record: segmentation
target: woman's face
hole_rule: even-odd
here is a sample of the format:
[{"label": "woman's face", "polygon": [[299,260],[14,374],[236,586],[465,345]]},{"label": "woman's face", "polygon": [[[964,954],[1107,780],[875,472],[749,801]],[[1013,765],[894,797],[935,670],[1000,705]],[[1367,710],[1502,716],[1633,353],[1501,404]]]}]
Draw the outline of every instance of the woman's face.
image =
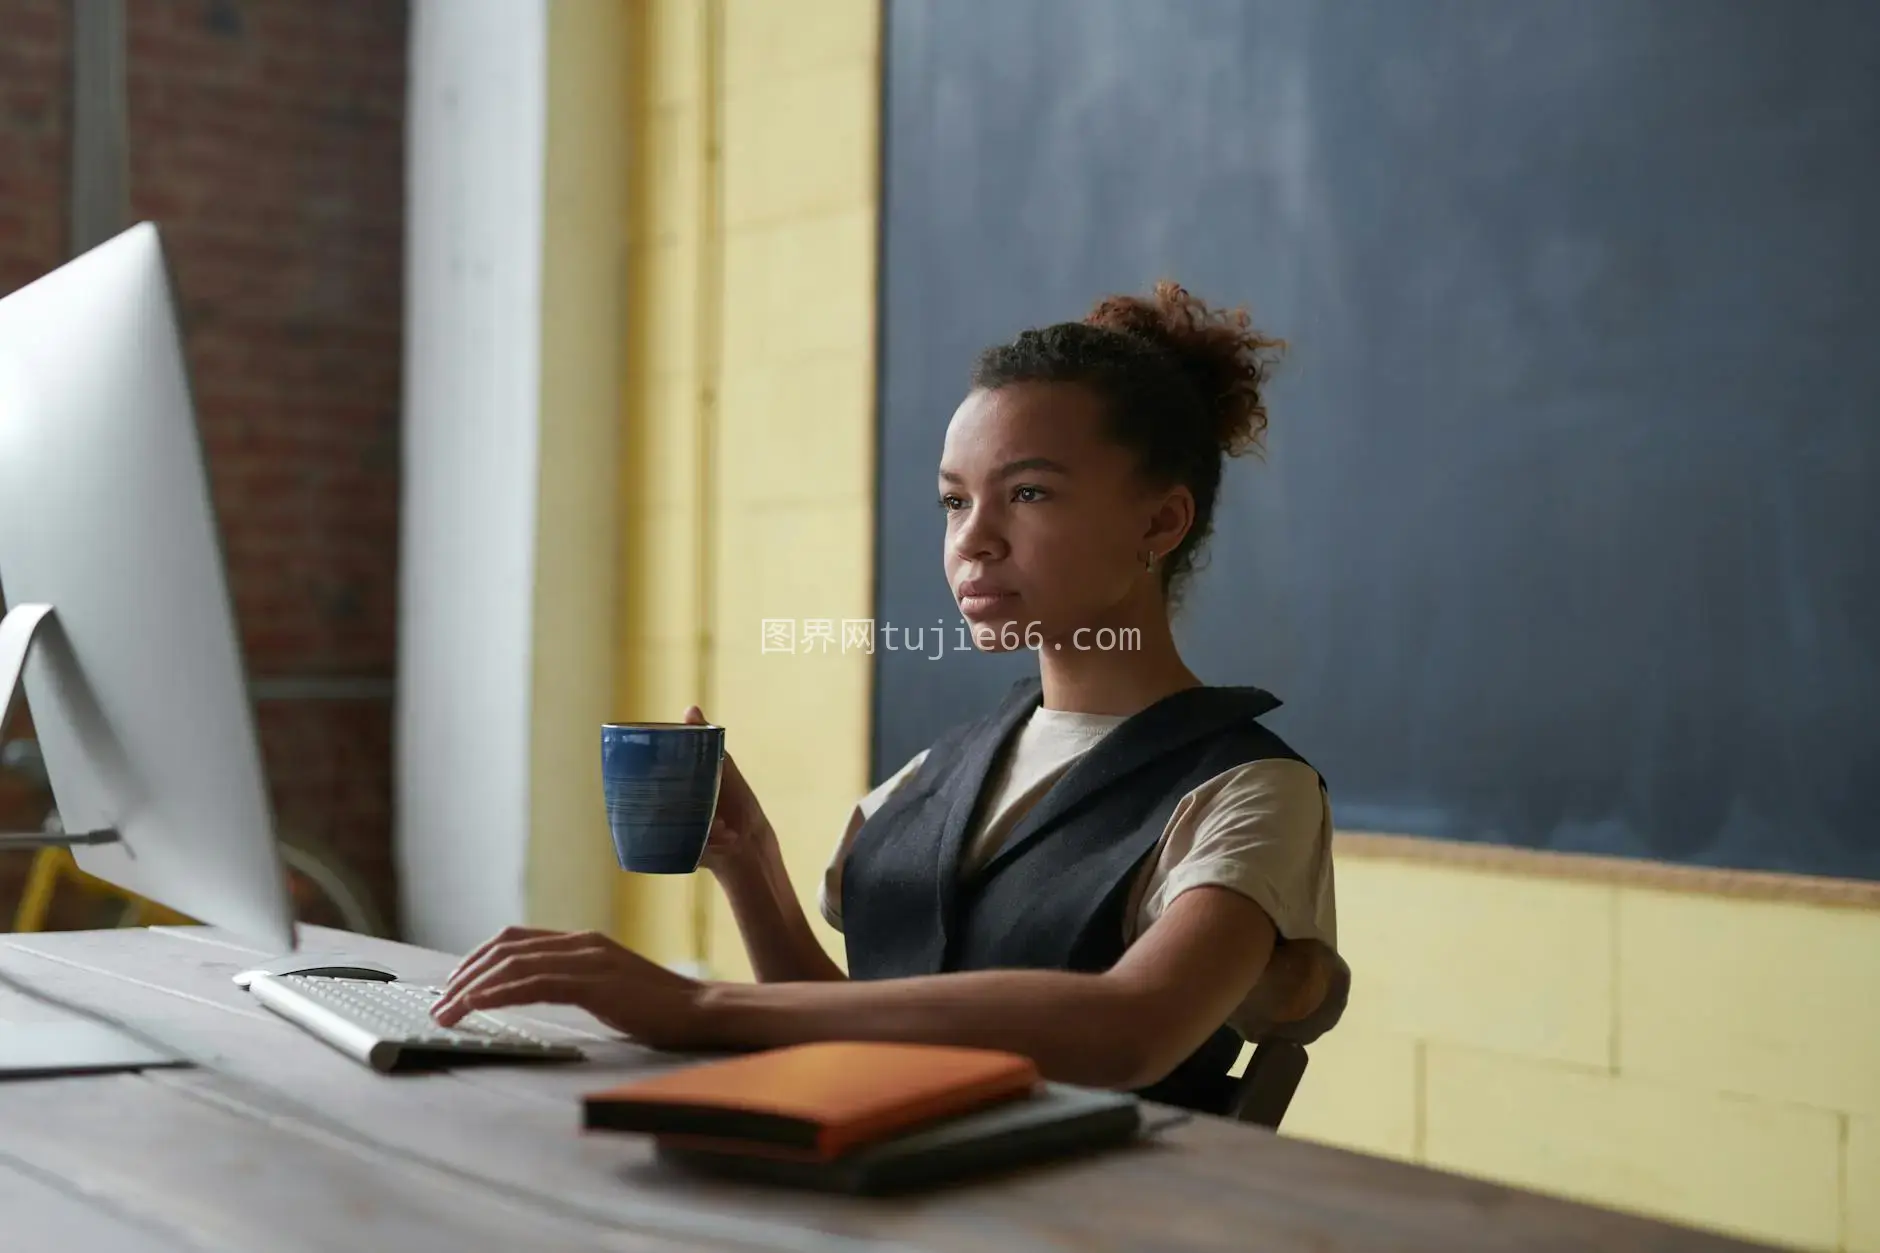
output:
[{"label": "woman's face", "polygon": [[1192,518],[1192,497],[1185,488],[1154,489],[1137,475],[1135,455],[1106,436],[1099,398],[1081,385],[1058,383],[1027,383],[971,392],[956,411],[947,432],[939,469],[939,499],[947,518],[944,565],[956,601],[980,648],[1002,650],[1025,643],[1070,641],[1077,629],[1128,622],[1143,610],[1145,596],[1161,605],[1160,574],[1145,570],[1145,556],[1153,548],[1159,562],[1176,546]]}]

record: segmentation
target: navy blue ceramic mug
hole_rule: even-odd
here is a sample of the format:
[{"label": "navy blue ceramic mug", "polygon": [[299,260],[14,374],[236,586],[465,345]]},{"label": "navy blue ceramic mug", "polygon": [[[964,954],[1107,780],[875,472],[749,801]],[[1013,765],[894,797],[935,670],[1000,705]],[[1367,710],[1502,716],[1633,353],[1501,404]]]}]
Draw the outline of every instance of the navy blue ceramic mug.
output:
[{"label": "navy blue ceramic mug", "polygon": [[655,874],[689,874],[697,871],[707,843],[721,782],[724,753],[724,727],[683,723],[608,723],[601,731],[602,781],[608,820],[619,865],[626,871]]}]

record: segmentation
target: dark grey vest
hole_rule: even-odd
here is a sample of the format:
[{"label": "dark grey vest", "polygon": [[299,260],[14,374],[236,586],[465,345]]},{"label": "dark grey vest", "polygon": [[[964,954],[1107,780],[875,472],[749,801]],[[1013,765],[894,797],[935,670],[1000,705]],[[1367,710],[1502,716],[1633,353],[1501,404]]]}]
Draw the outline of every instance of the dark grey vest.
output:
[{"label": "dark grey vest", "polygon": [[[1124,720],[1070,768],[1010,833],[1004,846],[981,870],[965,880],[956,872],[970,826],[999,753],[1041,698],[1039,680],[1018,681],[993,713],[942,734],[921,764],[857,833],[843,867],[841,912],[851,978],[875,979],[993,968],[1037,968],[1095,972],[1110,968],[1122,954],[1125,913],[1135,874],[1156,847],[1178,800],[1206,780],[1245,763],[1274,758],[1305,760],[1255,720],[1281,703],[1258,688],[1204,687],[1178,692]],[[1142,1096],[1213,1113],[1227,1112],[1237,1083],[1228,1076],[1243,1041],[1225,1024],[1196,1053]]]}]

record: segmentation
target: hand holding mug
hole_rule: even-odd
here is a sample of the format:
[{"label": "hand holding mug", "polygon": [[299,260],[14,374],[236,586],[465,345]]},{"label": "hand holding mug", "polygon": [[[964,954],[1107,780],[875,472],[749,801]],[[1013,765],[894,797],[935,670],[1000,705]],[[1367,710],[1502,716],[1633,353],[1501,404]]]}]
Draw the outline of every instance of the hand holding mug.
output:
[{"label": "hand holding mug", "polygon": [[[764,843],[774,836],[759,801],[728,752],[724,757],[716,808],[701,866],[717,876],[761,855]],[[693,705],[685,713],[684,722],[689,725],[709,725],[700,709]]]}]

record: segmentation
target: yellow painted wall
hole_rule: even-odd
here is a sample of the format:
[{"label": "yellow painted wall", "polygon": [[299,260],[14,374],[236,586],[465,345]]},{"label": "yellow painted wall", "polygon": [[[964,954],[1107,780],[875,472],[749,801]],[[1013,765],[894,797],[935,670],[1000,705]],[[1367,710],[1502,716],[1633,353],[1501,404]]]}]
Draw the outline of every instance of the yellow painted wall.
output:
[{"label": "yellow painted wall", "polygon": [[[712,119],[705,106],[705,25],[717,17],[712,0],[628,0],[628,126],[632,152],[627,212],[626,336],[620,359],[623,424],[620,449],[620,652],[615,673],[615,708],[620,719],[675,720],[694,701],[715,713],[706,691],[705,516],[712,502],[706,486],[709,399],[701,297],[707,263],[716,248],[716,223],[705,213],[715,175],[707,138]],[[640,951],[668,963],[697,962],[702,956],[693,933],[699,886],[694,880],[621,875],[616,876],[617,934]]]},{"label": "yellow painted wall", "polygon": [[[821,0],[796,4],[735,0],[725,6],[722,63],[723,211],[721,405],[716,482],[719,502],[712,680],[716,715],[728,726],[734,750],[779,831],[792,879],[807,902],[848,811],[866,789],[870,660],[862,651],[810,654],[761,651],[763,619],[783,619],[800,633],[808,620],[860,619],[870,614],[874,512],[874,314],[877,178],[877,14],[873,0]],[[714,972],[749,973],[728,909],[712,909],[708,962]],[[840,938],[825,930],[822,938],[840,958]]]},{"label": "yellow painted wall", "polygon": [[[872,577],[877,18],[870,0],[642,0],[633,7],[641,86],[635,103],[638,188],[632,207],[623,489],[623,571],[628,589],[617,705],[630,717],[676,718],[694,700],[727,729],[728,744],[779,830],[792,876],[807,904],[848,809],[867,787],[868,657],[859,651],[763,652],[763,621],[781,618],[800,634],[808,621],[867,617]],[[635,876],[620,885],[620,931],[664,961],[702,961],[718,976],[749,974],[736,929],[709,882],[662,882]],[[839,937],[814,922],[839,959]]]},{"label": "yellow painted wall", "polygon": [[1880,1253],[1880,912],[1860,908],[1757,901],[1340,853],[1337,863],[1341,942],[1355,969],[1352,1000],[1345,1022],[1317,1046],[1285,1129],[1293,1134],[1800,1248]]},{"label": "yellow painted wall", "polygon": [[618,652],[617,452],[621,425],[618,374],[629,148],[623,141],[627,75],[626,8],[615,2],[548,5],[546,133],[544,151],[540,419],[530,738],[530,838],[526,868],[526,916],[534,924],[572,929],[605,928],[613,912],[613,856],[596,790],[599,724],[612,718],[613,676]]},{"label": "yellow painted wall", "polygon": [[[874,438],[872,405],[878,43],[876,5],[861,0],[638,0],[632,7],[637,77],[622,487],[624,625],[616,703],[625,716],[675,718],[692,699],[729,728],[730,744],[783,834],[793,877],[806,902],[848,807],[866,786],[867,657],[761,653],[761,620],[869,616]],[[1340,853],[1340,934],[1356,975],[1348,1018],[1318,1046],[1285,1132],[1802,1248],[1880,1253],[1880,913],[1765,903]],[[634,878],[619,885],[619,932],[664,961],[704,960],[719,977],[748,973],[733,927],[708,884]]]}]

